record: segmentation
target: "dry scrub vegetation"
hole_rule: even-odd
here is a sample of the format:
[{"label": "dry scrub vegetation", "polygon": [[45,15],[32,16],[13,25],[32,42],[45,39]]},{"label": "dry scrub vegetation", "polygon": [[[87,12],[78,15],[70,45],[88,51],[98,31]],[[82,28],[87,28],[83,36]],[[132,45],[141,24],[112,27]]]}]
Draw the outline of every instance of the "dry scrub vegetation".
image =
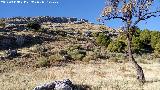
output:
[{"label": "dry scrub vegetation", "polygon": [[[35,68],[27,67],[29,68],[23,67],[18,67],[14,66],[11,70],[2,71],[2,68],[6,67],[1,65],[0,70],[1,68],[0,77],[0,84],[1,90],[32,90],[35,86],[39,85],[56,80],[60,80],[68,78],[69,79],[75,84],[82,85],[87,85],[91,88],[87,90],[160,90],[160,71],[159,73],[160,68],[160,64],[156,63],[152,64],[141,64],[144,69],[146,76],[147,83],[143,84],[145,85],[140,85],[135,78],[135,71],[131,63],[123,63],[107,62],[99,63],[88,63],[90,64],[82,63],[77,63],[75,64],[71,63],[64,66],[57,67],[43,68]],[[13,64],[12,62],[10,65]]]}]

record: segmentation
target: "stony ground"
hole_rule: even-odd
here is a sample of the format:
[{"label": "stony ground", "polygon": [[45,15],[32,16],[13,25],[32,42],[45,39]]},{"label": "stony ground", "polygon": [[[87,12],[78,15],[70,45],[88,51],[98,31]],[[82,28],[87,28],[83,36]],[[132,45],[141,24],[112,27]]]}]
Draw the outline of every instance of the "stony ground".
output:
[{"label": "stony ground", "polygon": [[160,90],[160,71],[159,73],[160,68],[160,64],[156,63],[152,64],[141,64],[142,68],[143,67],[147,82],[143,85],[139,84],[136,80],[135,73],[134,69],[130,63],[120,63],[106,62],[102,62],[104,63],[94,64],[77,63],[75,64],[68,64],[65,66],[56,67],[44,68],[17,67],[13,67],[12,70],[9,70],[5,72],[0,72],[0,86],[1,90],[32,90],[35,86],[39,85],[56,80],[62,80],[67,78],[71,80],[74,84],[85,85],[86,85],[90,86],[91,90]]}]

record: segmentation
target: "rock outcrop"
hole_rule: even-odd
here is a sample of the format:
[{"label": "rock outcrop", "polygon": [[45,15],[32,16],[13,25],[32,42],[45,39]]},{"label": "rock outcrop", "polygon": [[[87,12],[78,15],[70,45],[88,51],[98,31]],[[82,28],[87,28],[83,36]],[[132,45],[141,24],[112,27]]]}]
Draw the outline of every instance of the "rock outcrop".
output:
[{"label": "rock outcrop", "polygon": [[58,23],[62,23],[77,22],[88,22],[88,20],[84,19],[79,19],[72,17],[58,17],[44,16],[39,16],[37,17],[17,17],[9,18],[5,18],[6,23],[13,24],[26,24],[30,21],[36,21],[41,23],[46,22]]},{"label": "rock outcrop", "polygon": [[27,46],[37,44],[43,43],[41,42],[46,41],[50,41],[55,39],[55,37],[51,35],[45,34],[35,34],[37,35],[28,34],[24,35],[26,34],[19,35],[15,34],[5,34],[7,35],[3,34],[0,36],[0,50],[7,49],[12,48],[10,49],[14,48],[18,48]]}]

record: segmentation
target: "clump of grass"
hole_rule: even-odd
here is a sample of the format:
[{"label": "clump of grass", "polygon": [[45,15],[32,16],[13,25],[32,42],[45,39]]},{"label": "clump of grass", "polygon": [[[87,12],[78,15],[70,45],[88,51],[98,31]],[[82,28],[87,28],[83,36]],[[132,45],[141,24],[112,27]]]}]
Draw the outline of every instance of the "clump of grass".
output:
[{"label": "clump of grass", "polygon": [[36,67],[46,67],[50,66],[50,61],[45,57],[41,57],[37,59],[39,60],[36,61]]},{"label": "clump of grass", "polygon": [[144,64],[148,64],[147,60],[145,59],[139,59],[139,62]]},{"label": "clump of grass", "polygon": [[157,62],[160,63],[160,58],[158,58],[154,60]]},{"label": "clump of grass", "polygon": [[154,52],[153,57],[156,58],[160,58],[160,56],[158,52]]},{"label": "clump of grass", "polygon": [[111,62],[113,62],[118,63],[119,59],[115,57],[110,57],[108,61]]},{"label": "clump of grass", "polygon": [[84,57],[82,61],[87,62],[92,61],[90,60],[94,60],[94,57],[89,55],[88,55]]},{"label": "clump of grass", "polygon": [[76,60],[80,60],[81,61],[85,56],[82,54],[76,53],[78,52],[74,52],[70,54],[73,59]]},{"label": "clump of grass", "polygon": [[57,65],[59,63],[64,60],[63,56],[58,53],[55,54],[48,57],[49,58],[41,57],[38,61],[38,62],[37,66],[40,67],[48,67],[53,65]]},{"label": "clump of grass", "polygon": [[53,54],[55,55],[51,55],[48,59],[50,62],[51,63],[57,62],[63,60],[62,56],[58,54]]},{"label": "clump of grass", "polygon": [[74,46],[70,46],[67,51],[67,52],[74,60],[78,60],[82,61],[82,60],[86,55],[86,50],[85,50],[79,45],[72,45]]}]

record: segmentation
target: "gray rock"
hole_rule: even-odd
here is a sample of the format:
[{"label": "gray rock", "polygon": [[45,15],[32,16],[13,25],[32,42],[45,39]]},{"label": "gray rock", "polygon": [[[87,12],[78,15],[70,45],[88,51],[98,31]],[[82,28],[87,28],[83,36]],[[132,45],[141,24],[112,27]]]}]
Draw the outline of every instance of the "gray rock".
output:
[{"label": "gray rock", "polygon": [[46,84],[39,86],[36,87],[32,90],[73,90],[73,86],[72,82],[68,79],[66,79],[62,81],[56,81]]},{"label": "gray rock", "polygon": [[72,90],[72,82],[68,79],[61,81],[55,81],[55,88],[53,89],[58,90]]},{"label": "gray rock", "polygon": [[9,49],[7,53],[7,56],[10,57],[17,57],[18,55],[17,50],[11,50]]},{"label": "gray rock", "polygon": [[36,86],[33,90],[54,90],[55,84],[54,82],[46,84],[40,86]]}]

